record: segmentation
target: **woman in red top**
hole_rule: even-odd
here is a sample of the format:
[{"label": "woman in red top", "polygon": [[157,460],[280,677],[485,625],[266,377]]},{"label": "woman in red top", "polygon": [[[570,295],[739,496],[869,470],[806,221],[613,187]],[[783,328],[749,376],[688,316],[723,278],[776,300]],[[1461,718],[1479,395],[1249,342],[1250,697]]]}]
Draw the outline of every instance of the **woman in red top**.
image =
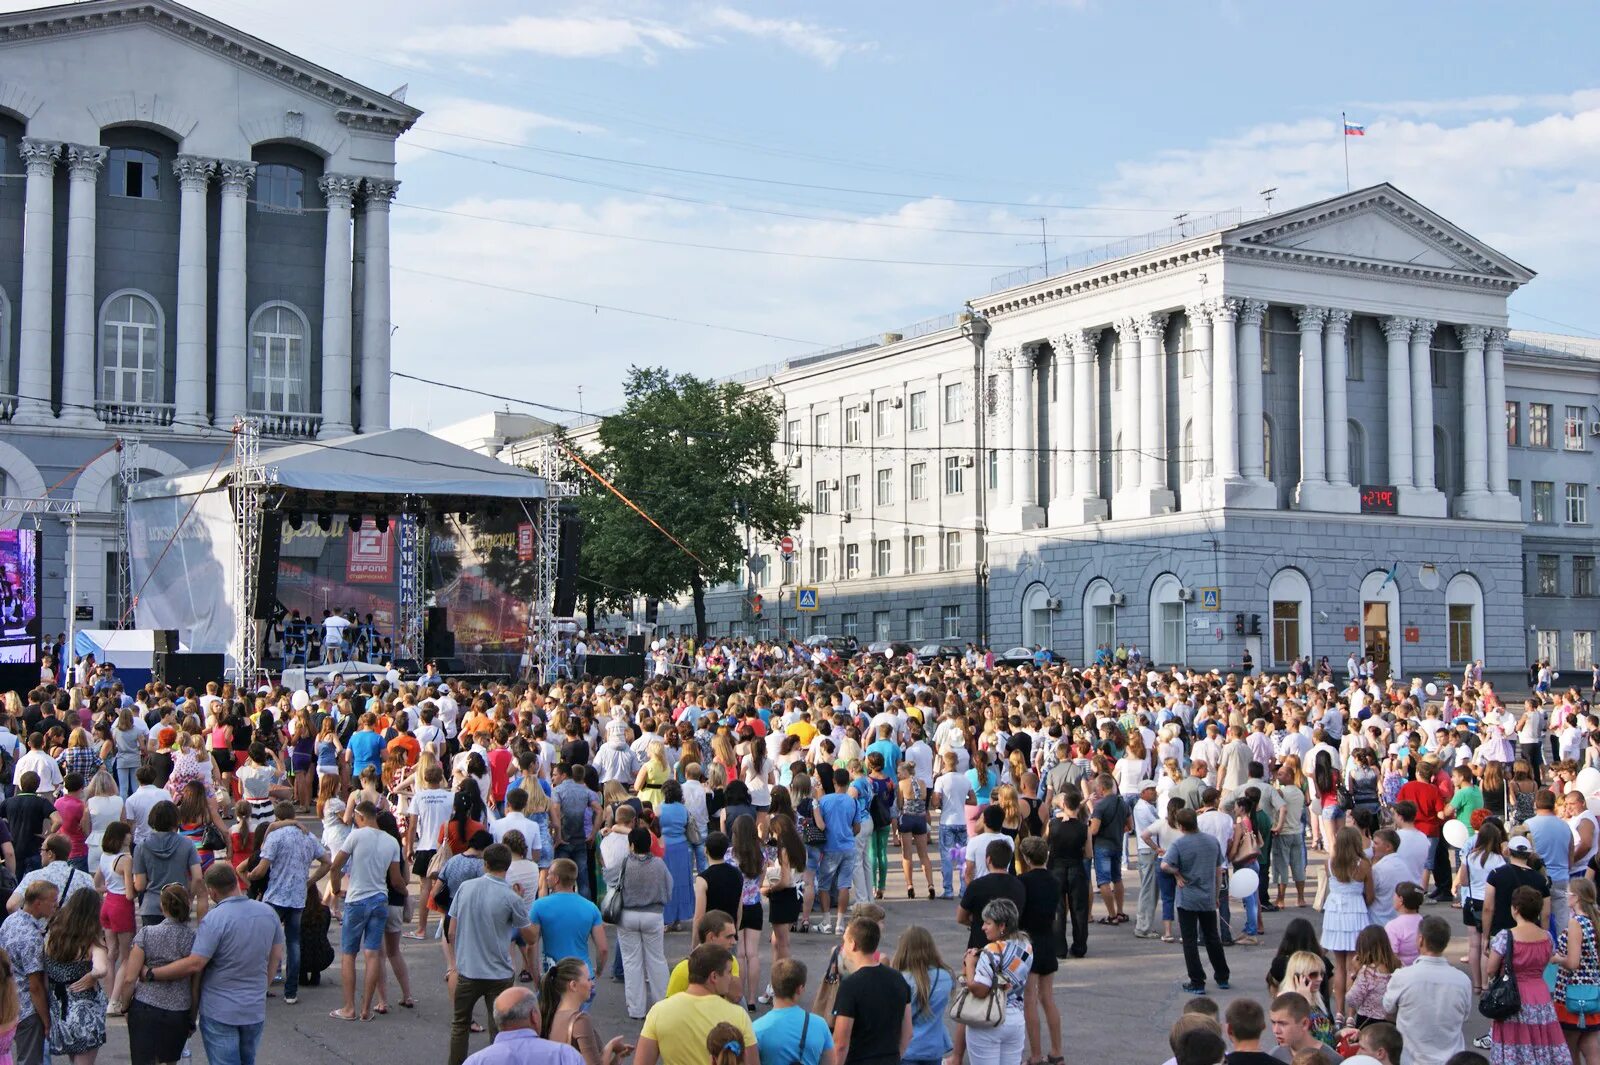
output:
[{"label": "woman in red top", "polygon": [[1439,769],[1438,761],[1431,757],[1425,757],[1417,765],[1416,777],[1401,787],[1396,801],[1410,801],[1418,808],[1414,827],[1428,837],[1430,846],[1430,862],[1434,887],[1433,898],[1438,901],[1449,901],[1451,880],[1449,850],[1441,835],[1442,821],[1440,816],[1447,800],[1438,787],[1432,782]]},{"label": "woman in red top", "polygon": [[485,825],[480,819],[486,814],[476,785],[470,780],[462,782],[455,793],[452,816],[440,831],[439,841],[447,845],[453,855],[466,851],[468,842],[474,834],[485,829]]}]

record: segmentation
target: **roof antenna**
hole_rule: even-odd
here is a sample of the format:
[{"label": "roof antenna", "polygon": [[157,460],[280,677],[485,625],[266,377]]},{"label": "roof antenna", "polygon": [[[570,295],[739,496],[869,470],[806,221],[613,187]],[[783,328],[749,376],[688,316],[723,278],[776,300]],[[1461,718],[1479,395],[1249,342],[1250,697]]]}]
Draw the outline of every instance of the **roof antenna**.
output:
[{"label": "roof antenna", "polygon": [[1188,212],[1183,212],[1174,216],[1174,220],[1180,238],[1186,236],[1185,230],[1185,226],[1188,216]]},{"label": "roof antenna", "polygon": [[1261,190],[1259,194],[1263,197],[1265,204],[1266,212],[1270,215],[1272,208],[1272,201],[1274,194],[1278,191],[1276,186]]}]

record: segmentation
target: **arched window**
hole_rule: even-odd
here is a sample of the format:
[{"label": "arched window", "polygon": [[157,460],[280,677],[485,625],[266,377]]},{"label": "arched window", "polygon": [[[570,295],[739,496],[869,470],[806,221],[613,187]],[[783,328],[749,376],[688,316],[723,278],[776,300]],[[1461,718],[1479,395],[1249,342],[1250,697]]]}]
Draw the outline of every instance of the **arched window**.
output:
[{"label": "arched window", "polygon": [[1380,681],[1402,674],[1402,645],[1401,605],[1398,580],[1390,579],[1390,570],[1376,569],[1365,575],[1360,588],[1361,615],[1360,640],[1362,653],[1373,658],[1376,676]]},{"label": "arched window", "polygon": [[1037,645],[1048,648],[1052,646],[1054,614],[1051,609],[1048,589],[1042,583],[1035,583],[1029,587],[1023,598],[1021,619],[1023,644],[1030,647]]},{"label": "arched window", "polygon": [[1148,660],[1153,664],[1172,665],[1186,663],[1185,604],[1180,597],[1182,583],[1174,574],[1166,573],[1158,577],[1152,585],[1149,604],[1150,632],[1150,648]]},{"label": "arched window", "polygon": [[1450,474],[1452,470],[1449,451],[1449,438],[1442,428],[1435,426],[1433,431],[1434,445],[1434,482],[1437,489],[1448,497],[1453,494]]},{"label": "arched window", "polygon": [[258,165],[256,176],[256,201],[258,210],[279,213],[299,213],[303,208],[304,172],[296,167],[275,163]]},{"label": "arched window", "polygon": [[160,199],[160,161],[154,153],[138,148],[113,148],[109,151],[107,164],[110,196],[123,198]]},{"label": "arched window", "polygon": [[1459,573],[1450,579],[1446,589],[1446,599],[1449,665],[1459,667],[1484,658],[1483,607],[1483,592],[1478,582],[1471,574]]},{"label": "arched window", "polygon": [[304,314],[290,303],[271,302],[258,309],[251,321],[248,367],[248,404],[251,412],[261,414],[306,414],[309,391],[308,344],[309,326]]},{"label": "arched window", "polygon": [[1352,484],[1358,485],[1366,483],[1366,445],[1364,431],[1357,421],[1350,419],[1347,428],[1349,477]]},{"label": "arched window", "polygon": [[160,308],[148,295],[137,291],[126,290],[112,294],[104,303],[101,310],[99,401],[121,405],[162,403],[163,323]]},{"label": "arched window", "polygon": [[1116,608],[1113,604],[1113,593],[1110,583],[1101,577],[1090,582],[1084,593],[1082,615],[1084,626],[1084,662],[1096,662],[1097,653],[1103,648],[1108,658],[1116,643]]},{"label": "arched window", "polygon": [[1312,651],[1310,635],[1311,615],[1311,595],[1308,581],[1300,570],[1286,567],[1274,574],[1269,586],[1269,600],[1271,627],[1268,658],[1274,667],[1287,667],[1296,659],[1310,655]]},{"label": "arched window", "polygon": [[1194,479],[1198,472],[1196,468],[1195,457],[1195,442],[1193,420],[1184,423],[1180,460],[1182,472],[1182,481],[1188,482]]},{"label": "arched window", "polygon": [[1263,415],[1262,422],[1262,448],[1263,476],[1269,481],[1273,479],[1274,471],[1274,457],[1273,426],[1269,416]]}]

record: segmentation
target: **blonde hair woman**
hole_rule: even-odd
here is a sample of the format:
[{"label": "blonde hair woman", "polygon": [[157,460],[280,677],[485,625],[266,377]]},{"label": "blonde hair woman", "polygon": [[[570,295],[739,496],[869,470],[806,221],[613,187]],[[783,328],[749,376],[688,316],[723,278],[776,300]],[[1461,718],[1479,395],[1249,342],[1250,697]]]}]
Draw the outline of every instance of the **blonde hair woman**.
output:
[{"label": "blonde hair woman", "polygon": [[650,803],[652,810],[659,810],[662,804],[662,789],[666,782],[673,779],[673,774],[665,756],[665,747],[660,740],[651,740],[646,749],[646,761],[639,771],[634,782],[634,790],[642,801]]}]

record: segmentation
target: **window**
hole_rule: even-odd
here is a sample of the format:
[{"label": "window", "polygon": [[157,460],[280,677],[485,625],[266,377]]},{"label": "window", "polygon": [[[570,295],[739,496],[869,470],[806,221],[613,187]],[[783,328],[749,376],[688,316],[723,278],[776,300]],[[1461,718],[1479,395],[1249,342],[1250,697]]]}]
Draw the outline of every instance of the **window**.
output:
[{"label": "window", "polygon": [[911,432],[926,429],[926,414],[927,392],[917,392],[911,394],[909,398],[909,427]]},{"label": "window", "polygon": [[987,454],[987,488],[992,491],[998,489],[999,459],[999,453],[997,449],[990,449]]},{"label": "window", "polygon": [[786,490],[789,500],[792,504],[799,505],[801,497],[801,490],[799,485],[793,484],[788,484]]},{"label": "window", "polygon": [[769,642],[773,640],[775,630],[773,619],[767,618],[763,618],[759,623],[757,630],[757,639],[763,642]]},{"label": "window", "polygon": [[1587,524],[1587,498],[1589,490],[1587,484],[1576,484],[1570,483],[1565,486],[1566,520],[1567,524]]},{"label": "window", "polygon": [[783,559],[782,572],[782,579],[781,583],[784,585],[792,585],[797,583],[798,571],[797,559],[792,556]]},{"label": "window", "polygon": [[1449,604],[1448,609],[1448,643],[1449,665],[1460,666],[1472,661],[1474,657],[1473,626],[1473,607],[1469,604]]},{"label": "window", "polygon": [[1549,662],[1553,665],[1558,662],[1560,647],[1560,630],[1540,630],[1536,631],[1536,638],[1537,656],[1540,660]]},{"label": "window", "polygon": [[1263,315],[1260,327],[1260,345],[1262,369],[1263,374],[1269,374],[1274,373],[1272,345],[1272,333],[1269,327],[1271,322],[1271,314],[1270,309],[1267,314]]},{"label": "window", "polygon": [[108,172],[110,195],[121,198],[159,199],[159,183],[160,169],[158,157],[151,152],[132,148],[112,148],[108,155]]},{"label": "window", "polygon": [[907,639],[911,641],[920,641],[925,638],[924,625],[924,608],[908,608],[907,613],[907,623],[906,627]]},{"label": "window", "polygon": [[877,437],[882,438],[892,435],[893,408],[890,399],[881,399],[876,402],[875,423],[875,433]]},{"label": "window", "polygon": [[772,560],[772,556],[766,552],[759,555],[758,568],[758,581],[763,586],[769,584],[773,573]]},{"label": "window", "polygon": [[255,181],[257,210],[272,213],[301,213],[303,206],[304,174],[299,168],[280,164],[265,164],[258,167]]},{"label": "window", "polygon": [[943,420],[947,423],[960,422],[964,416],[964,384],[960,382],[944,385],[943,398]]},{"label": "window", "polygon": [[874,576],[883,577],[891,575],[892,563],[892,542],[888,539],[881,539],[875,542],[874,559]]},{"label": "window", "polygon": [[792,456],[800,454],[800,444],[801,422],[797,419],[786,421],[784,438],[786,443],[786,454]]},{"label": "window", "polygon": [[1522,483],[1520,479],[1508,479],[1507,484],[1507,492],[1520,501],[1522,493]]},{"label": "window", "polygon": [[1536,558],[1536,594],[1540,595],[1553,596],[1559,594],[1559,556],[1555,555],[1540,554]]},{"label": "window", "polygon": [[926,567],[926,551],[925,536],[919,534],[910,537],[910,548],[909,573],[922,573]]},{"label": "window", "polygon": [[831,424],[829,415],[825,413],[814,416],[813,445],[822,446],[831,444]]},{"label": "window", "polygon": [[1194,459],[1194,429],[1192,420],[1184,422],[1179,461],[1182,481],[1187,482],[1192,480],[1196,473]]},{"label": "window", "polygon": [[943,534],[943,569],[950,570],[959,568],[961,564],[962,550],[961,533],[957,531],[950,531]]},{"label": "window", "polygon": [[309,383],[307,340],[310,331],[306,319],[296,308],[284,303],[271,303],[258,310],[251,323],[249,366],[249,407],[252,413],[300,414],[308,411]]},{"label": "window", "polygon": [[847,544],[845,548],[845,567],[844,578],[853,579],[859,576],[860,568],[860,546],[856,544]]},{"label": "window", "polygon": [[1435,348],[1430,350],[1430,371],[1431,383],[1434,388],[1444,388],[1447,380],[1447,360],[1446,353],[1442,350]]},{"label": "window", "polygon": [[1506,401],[1505,408],[1508,446],[1520,446],[1520,427],[1519,423],[1520,405],[1517,401]]},{"label": "window", "polygon": [[1528,413],[1528,447],[1550,447],[1550,425],[1552,410],[1551,403],[1530,403]]},{"label": "window", "polygon": [[825,628],[825,617],[819,614],[811,614],[806,617],[805,625],[807,636],[812,636],[823,635]]},{"label": "window", "polygon": [[1272,605],[1273,647],[1273,663],[1278,666],[1286,666],[1300,657],[1300,603],[1296,601],[1274,601]]},{"label": "window", "polygon": [[923,500],[927,498],[927,463],[914,463],[910,466],[909,477],[909,498],[913,500]]},{"label": "window", "polygon": [[852,405],[846,408],[844,419],[844,438],[846,444],[858,443],[862,436],[862,413],[858,405]]},{"label": "window", "polygon": [[1585,408],[1581,406],[1574,406],[1570,405],[1565,407],[1564,426],[1564,445],[1566,450],[1573,451],[1584,451],[1584,424]]},{"label": "window", "polygon": [[845,613],[841,615],[841,632],[844,637],[852,639],[858,637],[858,630],[859,626],[857,613],[852,612],[850,613]]},{"label": "window", "polygon": [[946,495],[954,495],[963,493],[963,473],[960,457],[946,457],[944,461],[945,465],[944,490]]},{"label": "window", "polygon": [[959,639],[961,635],[961,612],[958,604],[941,607],[941,639]]},{"label": "window", "polygon": [[1263,447],[1262,459],[1263,463],[1263,476],[1268,480],[1272,480],[1274,474],[1273,449],[1273,427],[1270,418],[1263,415],[1262,435]]},{"label": "window", "polygon": [[1589,597],[1595,594],[1594,574],[1595,570],[1595,556],[1580,556],[1573,557],[1573,587],[1572,594],[1576,596]]},{"label": "window", "polygon": [[1532,522],[1537,523],[1554,523],[1553,504],[1553,482],[1533,481],[1532,486]]},{"label": "window", "polygon": [[829,580],[829,549],[825,547],[815,547],[813,551],[812,577],[814,581],[822,582]]},{"label": "window", "polygon": [[1573,636],[1573,658],[1572,665],[1575,670],[1592,670],[1594,663],[1593,651],[1594,643],[1594,633],[1590,631],[1574,631]]},{"label": "window", "polygon": [[814,485],[813,508],[814,513],[821,514],[830,514],[832,502],[829,480],[817,480]]},{"label": "window", "polygon": [[1351,483],[1358,485],[1366,483],[1366,464],[1365,460],[1366,450],[1364,431],[1358,422],[1352,419],[1348,421],[1347,430],[1348,456],[1348,475]]},{"label": "window", "polygon": [[982,398],[985,415],[991,418],[995,416],[999,408],[1000,398],[1000,379],[998,374],[990,374],[986,379],[984,392]]},{"label": "window", "polygon": [[872,616],[873,624],[873,639],[877,641],[886,641],[890,639],[890,615],[888,611],[875,611]]},{"label": "window", "polygon": [[154,302],[141,293],[116,293],[103,306],[101,322],[101,355],[100,400],[110,403],[128,404],[157,403],[161,401],[162,334],[160,314]]},{"label": "window", "polygon": [[844,484],[844,510],[850,512],[859,510],[861,506],[861,479],[859,474],[850,474],[845,477]]},{"label": "window", "polygon": [[893,503],[892,479],[892,469],[880,469],[876,471],[875,490],[875,506],[886,506]]},{"label": "window", "polygon": [[1159,616],[1161,647],[1167,653],[1159,660],[1174,663],[1181,663],[1186,660],[1184,614],[1184,604],[1180,602],[1164,602],[1159,604]]},{"label": "window", "polygon": [[1346,381],[1359,381],[1364,379],[1364,355],[1362,341],[1362,331],[1353,318],[1348,329],[1348,340],[1346,370]]}]

